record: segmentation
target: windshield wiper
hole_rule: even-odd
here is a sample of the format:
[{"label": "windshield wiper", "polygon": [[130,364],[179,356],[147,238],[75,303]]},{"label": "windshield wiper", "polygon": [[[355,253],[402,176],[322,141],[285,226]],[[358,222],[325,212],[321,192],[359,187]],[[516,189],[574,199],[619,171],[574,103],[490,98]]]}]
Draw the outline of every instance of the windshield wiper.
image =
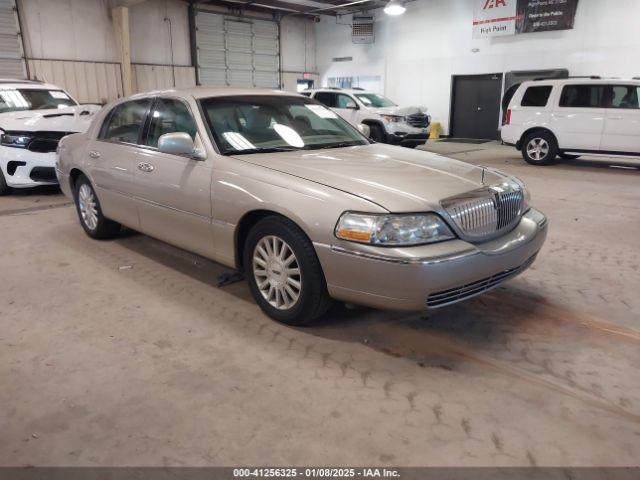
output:
[{"label": "windshield wiper", "polygon": [[290,151],[295,151],[300,150],[300,148],[292,147],[258,147],[254,148],[228,151],[225,153],[228,155],[246,154],[261,153],[287,152]]},{"label": "windshield wiper", "polygon": [[308,149],[323,149],[338,148],[354,146],[363,145],[363,143],[359,142],[339,142],[337,143],[324,144],[316,145],[307,145]]}]

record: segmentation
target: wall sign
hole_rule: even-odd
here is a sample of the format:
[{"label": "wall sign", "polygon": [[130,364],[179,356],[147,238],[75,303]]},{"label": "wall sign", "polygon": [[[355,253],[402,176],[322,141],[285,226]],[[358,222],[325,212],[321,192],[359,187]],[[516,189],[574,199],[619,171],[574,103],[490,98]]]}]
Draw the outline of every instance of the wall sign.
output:
[{"label": "wall sign", "polygon": [[474,6],[473,29],[473,38],[482,38],[544,31],[572,29],[577,8],[578,0],[475,0]]}]

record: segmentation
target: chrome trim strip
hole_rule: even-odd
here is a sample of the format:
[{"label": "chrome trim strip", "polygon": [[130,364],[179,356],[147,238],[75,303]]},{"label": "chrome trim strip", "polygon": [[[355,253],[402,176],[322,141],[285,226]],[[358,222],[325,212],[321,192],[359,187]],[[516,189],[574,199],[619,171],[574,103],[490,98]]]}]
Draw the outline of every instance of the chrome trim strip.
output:
[{"label": "chrome trim strip", "polygon": [[410,258],[403,258],[374,254],[346,249],[342,247],[334,245],[330,245],[329,247],[334,253],[345,254],[367,259],[392,263],[408,265],[413,264],[430,265],[460,259],[480,254],[483,252],[471,248],[467,250],[453,254],[430,257]]}]

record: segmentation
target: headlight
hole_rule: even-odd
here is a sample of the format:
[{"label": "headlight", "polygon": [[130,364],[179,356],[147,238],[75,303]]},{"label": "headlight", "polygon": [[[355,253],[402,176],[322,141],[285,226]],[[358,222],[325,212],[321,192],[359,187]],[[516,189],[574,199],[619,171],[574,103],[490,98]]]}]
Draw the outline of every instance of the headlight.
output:
[{"label": "headlight", "polygon": [[384,121],[388,122],[389,123],[394,123],[403,122],[405,119],[405,117],[396,115],[381,115]]},{"label": "headlight", "polygon": [[17,132],[12,133],[3,133],[0,139],[0,144],[4,146],[23,148],[26,148],[33,136],[29,134]]},{"label": "headlight", "polygon": [[437,242],[455,238],[454,234],[439,216],[433,213],[415,214],[367,214],[346,212],[339,219],[335,229],[335,236],[340,239],[381,246],[408,246]]}]

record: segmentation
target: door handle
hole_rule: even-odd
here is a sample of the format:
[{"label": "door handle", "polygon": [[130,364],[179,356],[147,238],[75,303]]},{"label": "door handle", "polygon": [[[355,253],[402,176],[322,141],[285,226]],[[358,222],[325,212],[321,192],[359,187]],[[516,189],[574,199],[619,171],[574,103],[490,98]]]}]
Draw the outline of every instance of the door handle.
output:
[{"label": "door handle", "polygon": [[556,118],[566,118],[566,115],[564,114],[554,114],[552,115]]},{"label": "door handle", "polygon": [[147,162],[140,162],[137,166],[138,169],[144,172],[151,172],[154,170],[154,166],[151,164]]},{"label": "door handle", "polygon": [[89,157],[93,158],[95,159],[100,158],[101,154],[99,151],[89,151]]},{"label": "door handle", "polygon": [[620,116],[610,116],[608,117],[607,118],[607,119],[612,120],[623,120],[624,117]]}]

